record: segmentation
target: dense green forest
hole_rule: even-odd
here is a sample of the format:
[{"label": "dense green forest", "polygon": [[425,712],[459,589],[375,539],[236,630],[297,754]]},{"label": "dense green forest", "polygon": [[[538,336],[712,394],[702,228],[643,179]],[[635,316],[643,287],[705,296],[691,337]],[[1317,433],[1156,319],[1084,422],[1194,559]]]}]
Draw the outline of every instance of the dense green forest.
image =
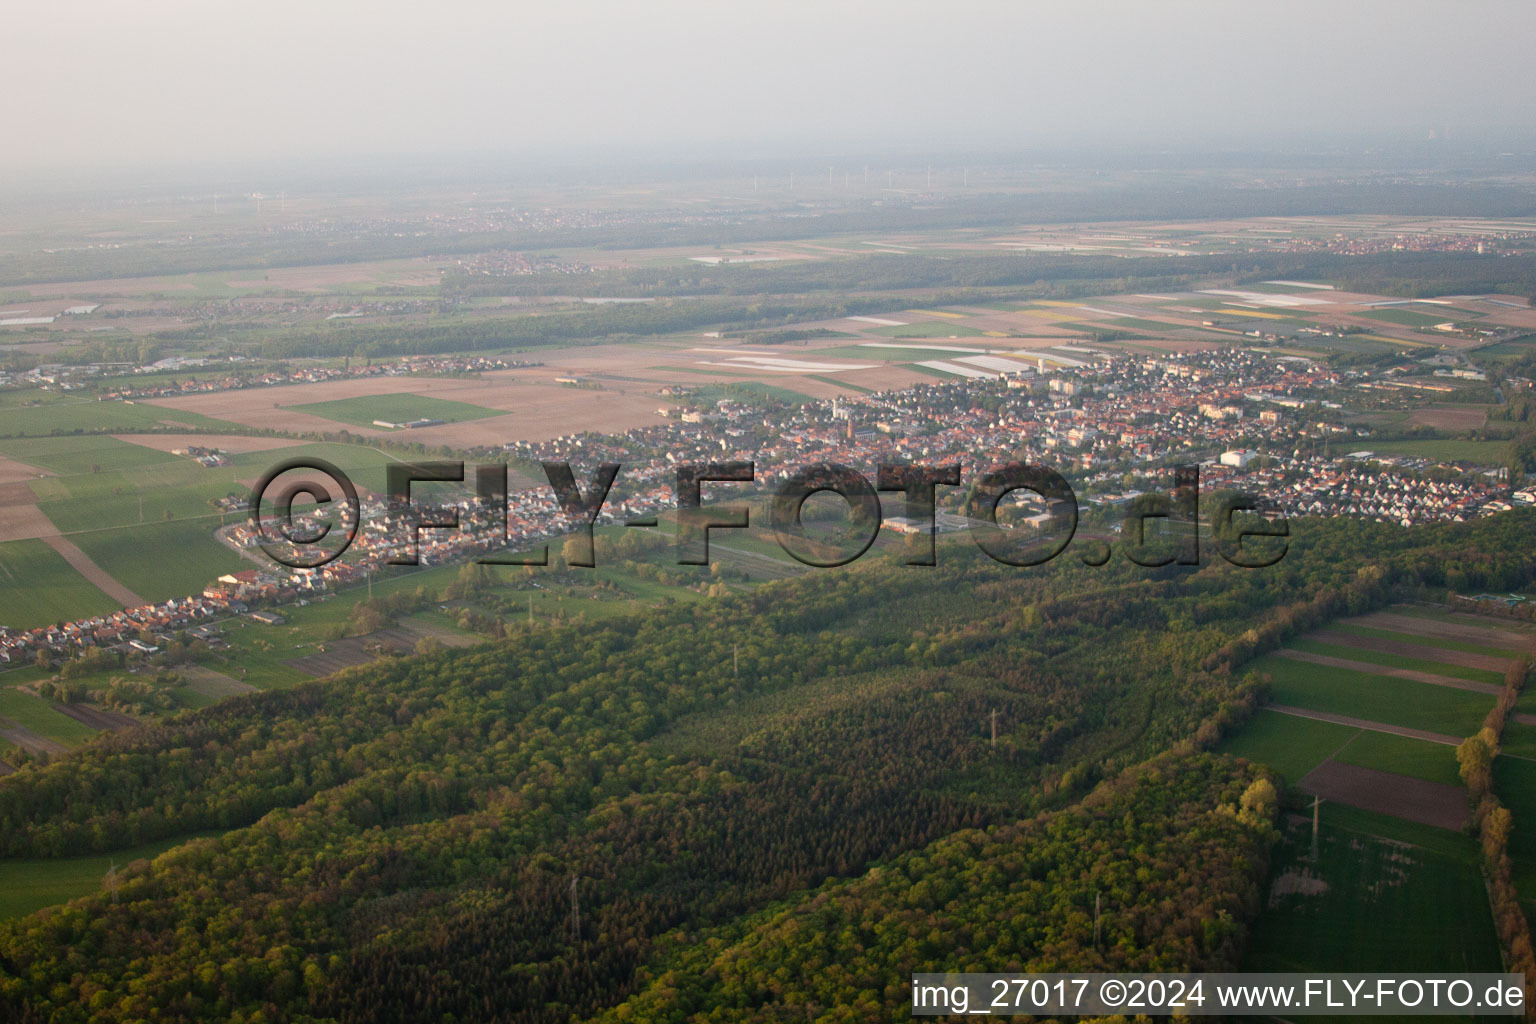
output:
[{"label": "dense green forest", "polygon": [[[599,1019],[606,1024],[725,1014],[733,1021],[763,1022],[802,1019],[855,1022],[911,1020],[904,981],[914,972],[930,970],[993,972],[1214,970],[1238,962],[1246,928],[1258,909],[1276,799],[1272,782],[1224,759],[1202,756],[1161,759],[1103,787],[1081,806],[993,829],[960,831],[852,881],[832,883],[800,899],[706,934],[681,929],[659,944],[664,953],[644,972],[648,987]],[[1106,907],[1095,943],[1093,907]]]},{"label": "dense green forest", "polygon": [[[0,779],[0,842],[7,857],[111,851],[161,837],[224,830],[118,872],[116,889],[0,926],[0,1018],[9,1021],[477,1021],[666,1020],[745,1005],[832,1006],[859,992],[848,1020],[905,1017],[900,973],[914,966],[1233,966],[1263,878],[1274,792],[1251,768],[1202,753],[1243,720],[1263,694],[1245,661],[1323,619],[1383,604],[1397,587],[1516,587],[1536,576],[1531,513],[1515,512],[1472,523],[1405,529],[1350,520],[1293,522],[1291,553],[1272,568],[1085,566],[1071,556],[1029,571],[970,556],[919,569],[876,557],[729,596],[588,623],[536,628],[481,647],[387,660],[286,692],[249,695],[93,742],[73,755]],[[1098,890],[1110,908],[1099,946],[1084,936],[1085,899]]]}]

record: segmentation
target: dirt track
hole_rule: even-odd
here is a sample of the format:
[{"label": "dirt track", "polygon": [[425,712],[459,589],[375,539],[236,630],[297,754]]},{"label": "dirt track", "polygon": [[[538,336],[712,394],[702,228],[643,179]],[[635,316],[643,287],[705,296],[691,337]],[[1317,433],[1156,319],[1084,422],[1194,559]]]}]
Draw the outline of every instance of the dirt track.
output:
[{"label": "dirt track", "polygon": [[26,503],[25,504],[0,505],[0,541],[42,538],[58,535],[59,531],[36,504]]},{"label": "dirt track", "polygon": [[0,737],[33,754],[56,754],[67,753],[69,748],[64,745],[17,724],[8,719],[0,718]]},{"label": "dirt track", "polygon": [[1273,652],[1279,657],[1370,674],[1411,680],[1429,684],[1491,695],[1502,693],[1502,686],[1413,670],[1394,668],[1286,648]]},{"label": "dirt track", "polygon": [[1466,791],[1460,787],[1327,760],[1301,779],[1298,786],[1301,790],[1335,802],[1447,829],[1458,830],[1468,816]]},{"label": "dirt track", "polygon": [[98,566],[79,548],[66,538],[56,534],[40,538],[61,555],[82,576],[124,607],[130,608],[148,604],[147,600],[121,584]]},{"label": "dirt track", "polygon": [[1454,747],[1459,745],[1463,738],[1429,731],[1391,725],[1358,718],[1285,705],[1267,704],[1265,708],[1279,713],[1355,727],[1370,731],[1424,740]]}]

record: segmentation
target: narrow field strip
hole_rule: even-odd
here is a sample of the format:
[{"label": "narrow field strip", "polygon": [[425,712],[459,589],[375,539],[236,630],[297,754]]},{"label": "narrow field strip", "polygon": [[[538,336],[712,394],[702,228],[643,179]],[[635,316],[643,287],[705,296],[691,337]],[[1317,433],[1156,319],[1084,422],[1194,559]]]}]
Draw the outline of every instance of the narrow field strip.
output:
[{"label": "narrow field strip", "polygon": [[1328,629],[1311,633],[1309,638],[1319,642],[1408,658],[1423,660],[1461,667],[1503,672],[1517,659],[1515,655],[1503,656],[1475,653],[1411,643],[1406,636],[1400,640],[1385,639]]},{"label": "narrow field strip", "polygon": [[1497,695],[1503,690],[1500,686],[1415,670],[1395,668],[1288,648],[1283,648],[1274,652],[1276,656],[1292,660],[1360,672],[1372,675],[1397,678],[1489,695]]},{"label": "narrow field strip", "polygon": [[79,574],[125,608],[137,607],[149,603],[146,599],[123,585],[99,566],[81,549],[64,537],[55,535],[40,538],[65,559]]},{"label": "narrow field strip", "polygon": [[1459,786],[1425,780],[1337,761],[1329,760],[1320,765],[1301,780],[1298,785],[1303,791],[1337,803],[1442,828],[1459,829],[1468,815],[1466,790]]},{"label": "narrow field strip", "polygon": [[1506,646],[1513,650],[1530,651],[1536,644],[1536,637],[1518,631],[1480,623],[1475,617],[1452,612],[1439,619],[1384,611],[1371,613],[1342,621],[1353,624],[1441,638],[1486,643],[1496,646]]},{"label": "narrow field strip", "polygon": [[1427,741],[1455,747],[1461,743],[1463,738],[1429,731],[1386,724],[1348,716],[1287,705],[1268,704],[1266,709],[1274,712],[1359,728],[1365,730]]}]

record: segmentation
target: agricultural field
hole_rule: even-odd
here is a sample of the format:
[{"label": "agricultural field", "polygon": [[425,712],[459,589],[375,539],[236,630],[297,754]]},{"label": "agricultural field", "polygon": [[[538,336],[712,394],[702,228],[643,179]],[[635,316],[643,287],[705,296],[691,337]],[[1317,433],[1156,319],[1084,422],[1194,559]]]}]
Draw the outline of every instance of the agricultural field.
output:
[{"label": "agricultural field", "polygon": [[704,385],[694,388],[692,396],[695,400],[711,404],[722,399],[728,399],[740,402],[771,402],[792,405],[799,405],[811,400],[813,396],[786,387],[753,381],[745,381],[727,385]]},{"label": "agricultural field", "polygon": [[1515,881],[1528,917],[1536,916],[1536,865],[1536,759],[1512,752],[1507,746],[1494,761],[1494,792],[1512,813],[1515,825],[1511,833],[1509,852],[1514,865]]},{"label": "agricultural field", "polygon": [[503,410],[491,409],[462,402],[408,393],[393,393],[294,405],[285,407],[349,425],[374,428],[377,421],[397,423],[431,419],[454,423],[505,415]]},{"label": "agricultural field", "polygon": [[1422,740],[1362,729],[1346,744],[1332,754],[1332,759],[1341,763],[1367,768],[1454,787],[1461,785],[1455,753],[1451,748]]},{"label": "agricultural field", "polygon": [[1291,716],[1260,708],[1242,730],[1227,739],[1217,748],[1219,752],[1265,764],[1280,774],[1286,783],[1293,784],[1358,736],[1361,730],[1347,725]]},{"label": "agricultural field", "polygon": [[84,475],[99,472],[105,468],[120,472],[159,464],[174,463],[182,460],[166,452],[125,442],[109,434],[74,436],[10,438],[0,440],[0,454],[60,476]]},{"label": "agricultural field", "polygon": [[21,630],[72,619],[85,615],[105,614],[116,610],[121,606],[100,589],[85,579],[56,551],[41,540],[28,539],[0,542],[0,624]]},{"label": "agricultural field", "polygon": [[[1247,928],[1263,863],[1273,871],[1248,948],[1248,970],[1498,970],[1497,950],[1454,745],[1481,723],[1526,635],[1480,628],[1438,608],[1354,616],[1248,665],[1268,677],[1269,704],[1224,738],[1219,751],[1273,769],[1281,794],[1281,842],[1271,850],[1264,771],[1170,747],[1206,738],[1247,691],[1196,666],[1218,644],[1380,557],[1406,587],[1434,548],[1396,546],[1398,526],[1311,523],[1299,560],[1332,555],[1233,590],[1213,574],[1139,573],[1119,560],[1090,584],[1075,565],[1020,597],[1030,580],[990,567],[974,574],[829,575],[822,588],[764,529],[718,532],[711,567],[680,569],[663,527],[600,529],[599,569],[435,566],[378,571],[260,617],[232,615],[160,681],[179,710],[228,700],[183,749],[175,729],[147,728],[131,761],[140,777],[95,771],[119,749],[87,702],[60,709],[26,691],[54,671],[46,655],[0,676],[0,751],[70,755],[44,772],[23,769],[4,783],[11,857],[33,858],[89,811],[99,850],[127,812],[173,838],[113,855],[0,864],[0,919],[101,891],[104,874],[190,840],[192,829],[251,823],[125,905],[46,915],[6,926],[0,1019],[16,1000],[217,1001],[241,1017],[325,1013],[347,997],[389,1004],[400,986],[424,1017],[467,1019],[486,1006],[550,1006],[573,1019],[634,1015],[620,1001],[700,947],[764,949],[759,923],[825,907],[831,888],[900,902],[913,941],[963,932],[1007,956],[1029,949],[1229,960]],[[1137,432],[1154,425],[1176,450],[1191,437],[1278,452],[1294,438],[1300,463],[1325,435],[1308,425],[1321,395],[1360,433],[1335,439],[1334,455],[1422,425],[1415,452],[1504,457],[1502,441],[1450,440],[1484,428],[1492,387],[1457,389],[1465,406],[1424,412],[1425,393],[1338,389],[1294,365],[1274,375],[1296,406],[1271,433],[1249,414],[1267,397],[1159,355],[1255,345],[1263,353],[1390,354],[1339,361],[1368,372],[1475,340],[1422,331],[1435,307],[1382,311],[1379,297],[1282,281],[1248,284],[1269,266],[1344,266],[1294,243],[1354,231],[1348,223],[1269,216],[1246,224],[1053,226],[1027,236],[978,213],[967,231],[861,231],[844,237],[752,245],[679,244],[723,231],[706,205],[685,232],[644,228],[654,246],[479,251],[467,231],[433,259],[166,275],[37,290],[69,302],[72,286],[120,300],[112,324],[127,324],[164,356],[239,354],[243,385],[170,395],[185,372],[142,377],[166,396],[131,403],[0,396],[0,623],[16,625],[196,592],[220,574],[267,564],[219,543],[214,529],[246,514],[226,507],[277,461],[321,457],[345,468],[364,492],[381,493],[393,453],[550,440],[676,423],[679,409],[731,399],[749,406],[871,394],[916,383],[991,378],[998,390],[914,419],[914,437],[876,421],[905,418],[903,396],[851,411],[863,452],[933,453],[950,421],[1008,453],[1010,440],[1056,444],[1068,422],[1119,420],[1069,410],[1060,390],[1004,393],[998,373],[1077,366],[1120,352],[1169,387],[1146,405],[1101,374],[1087,385],[1134,415],[1114,472],[1073,460],[1098,486],[1148,488]],[[829,417],[807,430],[762,415],[702,428],[703,446],[780,452],[842,433]],[[253,972],[205,970],[187,997],[180,967],[231,962],[229,921],[289,924],[292,939]],[[1536,718],[1512,726],[1497,781],[1521,816],[1536,776]],[[1255,403],[1240,421],[1167,437],[1168,412],[1213,393]],[[992,872],[1021,884],[996,908],[972,901],[977,928],[940,889]],[[338,904],[305,837],[322,834],[364,869],[345,883],[356,890]],[[468,765],[502,792],[487,803],[443,784],[433,757]],[[609,209],[648,203],[629,187],[552,237],[600,238]],[[481,373],[449,359],[381,367],[401,354],[452,349],[517,363]],[[614,459],[680,458],[694,439],[628,440]],[[1087,294],[1141,280],[1137,260],[1158,259],[1156,284],[1173,295]],[[250,884],[250,865],[280,854],[291,895]],[[778,946],[799,965],[825,963],[823,931]],[[43,338],[78,329],[9,335],[18,361],[49,359]],[[1429,528],[1440,536],[1507,537],[1504,520]],[[114,672],[143,677],[170,654],[80,680],[102,700]],[[1038,812],[1030,847],[982,841]],[[186,259],[127,233],[127,260]],[[621,847],[634,856],[601,878],[579,866]],[[337,379],[290,384],[323,351]],[[189,444],[227,451],[227,466],[171,454]],[[1357,219],[1385,238],[1412,229],[1408,218]],[[104,331],[94,351],[128,352],[127,330]],[[136,946],[135,915],[170,923]],[[911,947],[889,929],[860,953]],[[448,972],[441,935],[468,935]],[[1346,338],[1294,337],[1297,327],[1360,332]],[[512,807],[512,827],[465,828]],[[1012,410],[1052,409],[1009,433]],[[528,220],[516,240],[532,246],[546,231]],[[893,554],[901,539],[883,532],[872,554]],[[1113,938],[1101,946],[1099,887]],[[372,211],[350,210],[348,223],[370,224]]]},{"label": "agricultural field", "polygon": [[173,413],[150,404],[117,401],[101,402],[91,399],[61,398],[28,405],[12,402],[0,406],[0,437],[18,438],[68,434],[81,431],[119,432],[176,427],[191,430],[211,430],[232,429],[235,425],[212,416],[185,410]]},{"label": "agricultural field", "polygon": [[1489,412],[1498,407],[1476,404],[1462,405],[1446,403],[1426,406],[1410,410],[1404,418],[1410,424],[1426,426],[1450,433],[1457,433],[1479,429],[1487,425]]},{"label": "agricultural field", "polygon": [[101,570],[148,601],[159,601],[201,592],[202,588],[224,574],[251,568],[251,563],[215,538],[212,528],[218,523],[205,520],[179,520],[96,530],[74,534],[70,538]]},{"label": "agricultural field", "polygon": [[1515,359],[1522,358],[1536,352],[1536,333],[1513,338],[1477,349],[1478,357],[1488,359]]},{"label": "agricultural field", "polygon": [[1422,652],[1434,650],[1420,647],[1405,636],[1390,640],[1320,631],[1311,636],[1294,641],[1287,649],[1332,658],[1348,660],[1389,668],[1457,678],[1497,688],[1502,683],[1506,658],[1443,649],[1436,657],[1432,652],[1427,658]]},{"label": "agricultural field", "polygon": [[[1528,652],[1529,647],[1517,638],[1502,639],[1494,636],[1489,642],[1482,642],[1430,635],[1415,635],[1412,642],[1418,646],[1440,648],[1444,650],[1509,658]],[[1398,643],[1402,642],[1403,633],[1375,627],[1357,622],[1340,623],[1330,627],[1331,631]]]},{"label": "agricultural field", "polygon": [[[1536,639],[1526,628],[1425,606],[1400,606],[1333,623],[1249,665],[1271,677],[1272,709],[1261,709],[1221,750],[1268,764],[1284,776],[1295,812],[1289,817],[1272,872],[1268,902],[1253,930],[1244,970],[1370,970],[1447,969],[1443,949],[1465,950],[1466,962],[1453,969],[1494,969],[1500,962],[1475,842],[1460,831],[1470,812],[1453,745],[1478,730],[1498,691],[1504,668],[1524,658]],[[1497,787],[1520,821],[1536,819],[1528,793],[1536,791],[1535,727],[1511,723],[1495,766]],[[1321,796],[1321,830],[1313,847],[1311,801]],[[1516,865],[1526,883],[1536,880],[1536,866],[1528,855]]]},{"label": "agricultural field", "polygon": [[1501,753],[1515,757],[1536,760],[1536,724],[1530,724],[1518,718],[1506,725],[1501,745]]},{"label": "agricultural field", "polygon": [[380,643],[409,651],[420,638],[433,635],[448,645],[479,642],[486,638],[459,628],[458,619],[465,611],[503,620],[517,628],[542,628],[551,623],[581,619],[596,621],[668,601],[699,601],[701,595],[684,587],[645,578],[614,565],[603,565],[562,577],[541,569],[490,566],[492,588],[480,597],[437,601],[403,618],[385,633],[344,640],[339,639],[358,605],[369,598],[414,593],[419,587],[438,597],[456,579],[461,567],[452,565],[420,569],[396,568],[377,574],[371,584],[357,584],[304,606],[289,605],[283,611],[286,622],[279,630],[242,618],[227,622],[224,638],[230,646],[229,663],[209,662],[210,667],[260,689],[283,689],[312,678],[317,673],[372,659],[365,646]]},{"label": "agricultural field", "polygon": [[1413,328],[1429,328],[1448,321],[1452,318],[1450,309],[1444,315],[1435,315],[1408,309],[1396,308],[1384,308],[1358,314],[1365,318]]},{"label": "agricultural field", "polygon": [[[410,442],[456,446],[503,444],[516,439],[543,440],[591,429],[610,433],[659,422],[657,388],[675,379],[675,374],[649,373],[648,367],[676,362],[676,351],[657,347],[594,346],[578,351],[559,367],[485,372],[473,380],[447,377],[366,378],[154,399],[154,403],[169,418],[180,418],[185,412],[219,416],[245,427],[283,432],[334,433],[344,424],[355,434],[374,438],[405,436]],[[400,411],[428,413],[429,418],[444,418],[443,424],[412,429],[404,435],[371,424],[378,416],[370,402],[379,396],[393,396]],[[554,377],[567,375],[593,380],[593,387],[572,387],[556,383]],[[743,369],[742,378],[784,377],[755,367]],[[430,409],[445,408],[453,413],[446,417],[431,417]],[[416,403],[418,397],[455,404],[439,408],[432,402]],[[634,365],[634,380],[626,368]],[[308,406],[320,406],[319,415]]]},{"label": "agricultural field", "polygon": [[107,885],[107,875],[114,867],[119,870],[139,859],[150,860],[169,850],[209,833],[163,840],[125,849],[114,853],[62,859],[10,860],[0,861],[0,921],[22,916],[42,908],[66,902],[77,897],[99,892]]},{"label": "agricultural field", "polygon": [[1504,462],[1508,448],[1506,443],[1498,441],[1443,439],[1415,439],[1414,440],[1376,441],[1366,442],[1366,449],[1380,456],[1414,456],[1436,460],[1465,462],[1481,466],[1497,466]]},{"label": "agricultural field", "polygon": [[897,347],[876,346],[867,343],[863,345],[851,345],[817,351],[817,356],[832,356],[841,358],[898,363],[916,362],[922,360],[941,359],[981,353],[987,351],[980,346],[948,347],[943,346],[925,347],[917,345]]},{"label": "agricultural field", "polygon": [[[90,739],[97,731],[62,713],[41,698],[25,693],[7,683],[0,685],[0,727],[14,726],[63,747],[72,747]],[[19,742],[13,737],[12,742]]]},{"label": "agricultural field", "polygon": [[1473,840],[1458,833],[1328,803],[1322,807],[1316,857],[1312,853],[1312,829],[1309,815],[1291,816],[1274,859],[1268,903],[1252,929],[1242,968],[1248,971],[1499,971],[1501,960]]},{"label": "agricultural field", "polygon": [[167,455],[144,446],[105,438],[114,444],[97,448],[89,471],[33,481],[39,505],[61,532],[69,533],[168,521],[211,517],[210,534],[219,517],[211,502],[232,494],[248,499],[248,487],[278,462],[292,458],[315,458],[329,461],[353,476],[360,489],[378,492],[385,490],[382,467],[393,459],[367,446],[321,443],[285,448],[279,451],[251,451],[231,455],[229,465],[208,468],[186,458]]},{"label": "agricultural field", "polygon": [[1271,676],[1271,695],[1274,703],[1462,738],[1475,732],[1493,701],[1492,696],[1344,668],[1311,664],[1277,656],[1268,656],[1250,664],[1253,671]]},{"label": "agricultural field", "polygon": [[35,581],[25,602],[14,589],[0,599],[0,625],[29,626],[97,613],[119,607],[198,592],[217,575],[247,567],[241,557],[214,538],[220,523],[242,518],[244,511],[218,512],[211,503],[231,495],[247,500],[247,486],[281,459],[296,457],[324,458],[349,473],[364,492],[382,492],[388,455],[363,445],[293,443],[267,439],[196,436],[196,443],[228,446],[230,464],[212,469],[161,449],[190,443],[175,435],[105,435],[77,438],[31,438],[0,441],[0,454],[48,475],[27,475],[6,487],[30,489],[12,497],[13,504],[0,508],[0,573]]}]

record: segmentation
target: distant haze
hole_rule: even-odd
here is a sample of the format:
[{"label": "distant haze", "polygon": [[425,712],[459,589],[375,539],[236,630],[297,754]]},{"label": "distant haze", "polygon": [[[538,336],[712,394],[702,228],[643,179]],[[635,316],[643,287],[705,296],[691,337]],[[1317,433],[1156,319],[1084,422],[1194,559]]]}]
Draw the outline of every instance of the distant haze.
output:
[{"label": "distant haze", "polygon": [[0,174],[52,168],[104,171],[137,165],[484,152],[528,155],[669,150],[728,159],[774,158],[790,152],[1052,146],[1283,146],[1319,139],[1360,143],[1444,138],[1511,147],[1529,142],[1536,96],[1529,49],[1536,40],[1536,5],[1510,0],[1362,0],[1058,2],[684,2],[680,0],[402,3],[397,0],[282,0],[242,4],[160,0],[115,3],[56,0],[9,6],[1,80]]}]

